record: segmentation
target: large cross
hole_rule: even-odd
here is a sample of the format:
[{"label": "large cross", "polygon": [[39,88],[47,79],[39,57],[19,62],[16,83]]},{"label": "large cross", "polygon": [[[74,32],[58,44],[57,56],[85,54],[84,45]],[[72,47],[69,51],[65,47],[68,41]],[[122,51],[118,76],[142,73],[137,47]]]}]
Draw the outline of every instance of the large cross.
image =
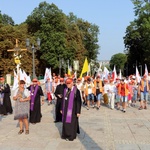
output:
[{"label": "large cross", "polygon": [[14,49],[10,49],[6,51],[13,51],[14,53],[15,58],[17,56],[18,56],[20,51],[26,51],[28,49],[23,49],[19,48],[18,43],[18,39],[16,39],[16,44]]},{"label": "large cross", "polygon": [[[13,51],[14,53],[14,60],[17,65],[16,67],[17,69],[18,81],[20,80],[20,75],[19,71],[20,65],[21,64],[20,61],[21,55],[19,55],[20,50],[21,51],[25,51],[28,49],[21,49],[18,45],[18,39],[16,39],[16,44],[14,49],[10,49],[6,51],[10,51],[8,52]],[[19,83],[20,82],[18,82],[18,83]]]}]

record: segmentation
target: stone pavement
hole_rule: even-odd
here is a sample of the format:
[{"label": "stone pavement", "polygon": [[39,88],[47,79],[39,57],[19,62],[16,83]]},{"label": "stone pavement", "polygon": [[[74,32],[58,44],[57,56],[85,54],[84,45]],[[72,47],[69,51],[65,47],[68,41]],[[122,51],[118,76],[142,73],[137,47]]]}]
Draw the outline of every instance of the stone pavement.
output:
[{"label": "stone pavement", "polygon": [[[135,108],[128,108],[126,113],[116,109],[112,110],[104,106],[101,106],[100,110],[95,110],[97,109],[90,108],[90,110],[86,110],[85,107],[82,107],[82,112],[81,116],[79,120],[80,124],[80,128],[81,134],[78,135],[76,140],[72,141],[66,141],[61,138],[61,133],[62,123],[53,123],[55,114],[55,104],[48,106],[46,102],[42,107],[42,113],[43,117],[40,123],[33,125],[31,124],[29,125],[30,133],[29,135],[21,134],[23,135],[18,135],[19,127],[17,121],[13,120],[13,114],[5,117],[0,116],[0,150],[61,150],[106,150],[150,150],[150,105],[147,110],[138,110],[139,101],[136,106]],[[15,103],[12,101],[13,107]]]}]

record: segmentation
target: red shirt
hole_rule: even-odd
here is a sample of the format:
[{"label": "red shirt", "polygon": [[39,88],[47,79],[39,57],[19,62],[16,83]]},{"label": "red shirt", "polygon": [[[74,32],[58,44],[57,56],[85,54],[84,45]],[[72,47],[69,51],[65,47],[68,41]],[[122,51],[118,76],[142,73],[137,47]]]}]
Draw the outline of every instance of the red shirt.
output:
[{"label": "red shirt", "polygon": [[121,96],[125,96],[125,85],[126,85],[126,89],[128,89],[128,85],[127,84],[121,84],[121,91],[120,92]]}]

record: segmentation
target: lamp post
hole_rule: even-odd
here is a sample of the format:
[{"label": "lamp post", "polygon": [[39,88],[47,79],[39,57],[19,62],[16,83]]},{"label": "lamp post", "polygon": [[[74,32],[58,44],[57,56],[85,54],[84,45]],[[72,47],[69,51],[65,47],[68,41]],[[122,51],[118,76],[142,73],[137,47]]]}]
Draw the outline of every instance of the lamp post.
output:
[{"label": "lamp post", "polygon": [[79,69],[79,60],[74,60],[73,65],[75,72],[75,78],[77,78],[77,72]]},{"label": "lamp post", "polygon": [[36,77],[35,68],[35,54],[36,50],[39,50],[40,46],[40,42],[41,42],[40,38],[37,38],[37,47],[33,46],[35,45],[33,43],[31,47],[30,46],[30,41],[27,37],[26,41],[26,45],[28,50],[32,50],[32,66],[33,64],[32,73],[32,77],[34,78],[38,78]]},{"label": "lamp post", "polygon": [[61,77],[61,71],[62,65],[60,55],[59,57],[59,74]]},{"label": "lamp post", "polygon": [[90,64],[91,68],[91,77],[93,75],[93,71],[94,69],[93,68],[94,64],[91,60]]},{"label": "lamp post", "polygon": [[66,74],[66,63],[63,57],[62,59],[59,55],[59,74],[61,77],[61,72],[63,68],[65,72]]}]

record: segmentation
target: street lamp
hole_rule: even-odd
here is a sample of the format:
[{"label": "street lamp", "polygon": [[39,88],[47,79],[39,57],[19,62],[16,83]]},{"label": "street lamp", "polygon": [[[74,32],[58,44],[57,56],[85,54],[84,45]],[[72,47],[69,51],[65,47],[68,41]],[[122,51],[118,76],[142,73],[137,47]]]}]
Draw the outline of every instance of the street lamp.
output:
[{"label": "street lamp", "polygon": [[91,70],[90,74],[91,72],[91,77],[93,74],[94,68],[93,70],[94,62],[92,60],[90,63]]},{"label": "street lamp", "polygon": [[73,65],[75,72],[75,78],[77,78],[77,72],[79,69],[79,60],[75,60],[73,61]]},{"label": "street lamp", "polygon": [[41,41],[40,38],[37,38],[37,47],[33,46],[35,45],[33,43],[31,47],[30,46],[30,41],[27,37],[26,41],[26,45],[28,50],[32,50],[32,62],[33,66],[32,70],[33,68],[32,74],[33,78],[37,78],[35,72],[35,58],[34,53],[35,55],[36,50],[39,50]]}]

